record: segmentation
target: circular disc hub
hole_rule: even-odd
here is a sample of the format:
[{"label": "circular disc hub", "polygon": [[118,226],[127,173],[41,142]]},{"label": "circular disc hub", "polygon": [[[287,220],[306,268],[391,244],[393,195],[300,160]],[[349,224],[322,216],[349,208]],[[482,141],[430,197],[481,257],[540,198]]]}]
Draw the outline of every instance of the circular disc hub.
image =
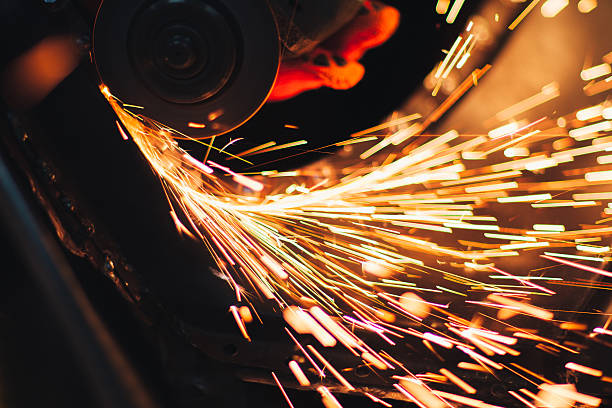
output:
[{"label": "circular disc hub", "polygon": [[97,16],[94,31],[94,57],[101,79],[114,95],[126,103],[144,107],[143,114],[169,127],[193,137],[209,137],[227,132],[239,126],[254,114],[265,101],[274,83],[278,69],[280,57],[278,35],[272,14],[265,2],[254,2],[239,0],[104,0]]}]

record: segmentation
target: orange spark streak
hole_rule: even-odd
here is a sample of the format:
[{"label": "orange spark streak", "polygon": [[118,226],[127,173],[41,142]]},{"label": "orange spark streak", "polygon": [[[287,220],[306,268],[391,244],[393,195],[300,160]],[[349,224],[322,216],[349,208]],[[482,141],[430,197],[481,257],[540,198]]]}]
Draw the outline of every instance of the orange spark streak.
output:
[{"label": "orange spark streak", "polygon": [[288,404],[291,408],[295,408],[294,407],[290,399],[289,398],[280,382],[274,372],[271,372],[271,374],[274,380],[281,391],[284,397]]},{"label": "orange spark streak", "polygon": [[476,393],[476,389],[471,386],[459,377],[448,370],[444,368],[443,368],[438,371],[441,373],[445,376],[452,382],[459,387],[464,391],[469,394],[473,394]]},{"label": "orange spark streak", "polygon": [[604,373],[600,370],[589,367],[575,363],[571,362],[567,362],[565,366],[567,369],[583,373],[589,375],[597,377],[601,377]]},{"label": "orange spark streak", "polygon": [[485,403],[483,401],[465,397],[454,394],[436,390],[434,393],[436,395],[452,401],[458,402],[462,404],[478,408],[504,408],[502,407]]},{"label": "orange spark streak", "polygon": [[517,399],[522,402],[529,408],[536,408],[536,406],[532,404],[527,400],[522,397],[517,393],[513,391],[508,391],[508,393]]},{"label": "orange spark streak", "polygon": [[354,391],[355,389],[330,363],[311,345],[307,345],[307,347],[321,362],[336,378],[343,385],[350,391]]},{"label": "orange spark streak", "polygon": [[423,131],[431,124],[435,122],[457,101],[475,84],[475,80],[481,79],[492,66],[488,64],[482,68],[474,70],[471,75],[462,82],[434,112],[432,112],[422,125]]},{"label": "orange spark streak", "polygon": [[300,350],[308,360],[315,369],[321,378],[325,378],[325,374],[324,373],[312,358],[309,354],[297,340],[290,331],[286,328],[285,329],[286,331],[290,337],[298,347]]},{"label": "orange spark streak", "polygon": [[552,312],[532,305],[510,299],[506,297],[494,294],[490,294],[487,298],[495,302],[508,306],[515,308],[524,313],[543,320],[552,320],[554,316]]},{"label": "orange spark streak", "polygon": [[231,305],[233,306],[230,306],[230,310],[241,332],[243,336],[247,341],[251,342],[251,340],[247,332],[246,328],[242,319],[239,313],[238,309],[235,305]]},{"label": "orange spark streak", "polygon": [[533,9],[538,4],[540,0],[533,0],[524,10],[508,27],[509,30],[514,30],[518,25]]},{"label": "orange spark streak", "polygon": [[302,370],[297,362],[293,360],[291,360],[288,365],[298,382],[301,386],[310,386],[311,384],[310,382]]},{"label": "orange spark streak", "polygon": [[560,263],[580,269],[591,272],[601,275],[605,276],[612,277],[612,273],[599,268],[596,268],[581,264],[575,262],[569,261],[555,257],[546,255],[540,255],[541,257]]}]

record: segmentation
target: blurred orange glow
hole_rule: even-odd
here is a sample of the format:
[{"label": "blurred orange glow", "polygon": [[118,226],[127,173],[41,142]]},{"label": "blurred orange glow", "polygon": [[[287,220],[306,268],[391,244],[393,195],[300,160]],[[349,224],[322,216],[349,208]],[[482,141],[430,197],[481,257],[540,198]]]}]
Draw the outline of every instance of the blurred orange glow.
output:
[{"label": "blurred orange glow", "polygon": [[22,110],[31,108],[43,99],[65,78],[77,67],[81,56],[74,37],[64,35],[46,38],[10,63],[0,77],[0,88],[3,98],[12,109]]}]

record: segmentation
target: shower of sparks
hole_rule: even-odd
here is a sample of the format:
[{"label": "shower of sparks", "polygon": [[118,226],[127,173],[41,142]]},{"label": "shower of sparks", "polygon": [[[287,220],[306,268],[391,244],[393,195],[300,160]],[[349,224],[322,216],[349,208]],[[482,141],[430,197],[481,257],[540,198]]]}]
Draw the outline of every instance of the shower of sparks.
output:
[{"label": "shower of sparks", "polygon": [[[586,339],[610,335],[611,313],[602,328],[565,320],[573,311],[553,309],[558,288],[612,289],[600,278],[612,276],[602,265],[610,260],[612,190],[612,157],[611,112],[606,98],[557,118],[544,117],[535,121],[520,120],[520,115],[560,95],[558,83],[552,82],[539,93],[498,112],[487,135],[462,135],[454,129],[440,135],[424,133],[491,67],[487,66],[470,74],[430,116],[410,114],[360,132],[335,145],[357,153],[355,159],[324,163],[324,173],[312,167],[282,173],[271,171],[243,175],[208,159],[209,154],[235,159],[306,144],[306,140],[279,145],[269,142],[233,155],[207,144],[207,158],[200,162],[179,146],[173,131],[147,118],[112,96],[107,87],[100,88],[119,117],[118,130],[127,141],[126,129],[152,167],[167,192],[173,218],[179,231],[204,242],[235,294],[238,303],[229,309],[244,338],[250,341],[245,324],[253,321],[249,308],[240,303],[259,299],[280,309],[287,325],[286,331],[304,358],[290,360],[289,371],[302,387],[314,386],[326,407],[340,407],[340,403],[322,382],[334,377],[345,391],[364,394],[374,403],[390,406],[386,401],[353,385],[321,350],[344,346],[359,364],[397,381],[392,385],[403,398],[425,408],[452,407],[454,403],[477,407],[498,407],[481,400],[431,388],[441,382],[472,396],[479,390],[461,377],[467,369],[493,376],[503,370],[531,384],[531,390],[524,388],[507,391],[513,401],[529,407],[560,403],[599,406],[602,399],[577,391],[573,385],[554,383],[533,369],[508,360],[520,356],[523,343],[535,342],[535,349],[552,354],[571,353],[563,368],[605,381],[605,372],[579,363],[581,345],[556,342],[537,330],[547,326],[583,333]],[[448,349],[470,361],[459,362],[456,373],[444,367],[437,373],[412,373],[384,349],[374,350],[363,338],[375,335],[391,347],[410,337],[420,342],[440,361]],[[475,36],[459,36],[433,74],[439,85],[470,51]],[[584,81],[610,74],[608,61],[580,72]],[[547,0],[541,7],[549,14],[560,11],[566,2]],[[508,28],[513,29],[539,2],[533,0]],[[518,327],[509,323],[516,318],[538,320],[534,326]],[[517,261],[534,258],[538,265],[530,271]],[[451,2],[439,0],[435,10],[444,15]],[[321,347],[298,341],[307,334],[311,334]],[[299,364],[308,365],[307,372],[320,378],[320,382],[311,382]],[[291,406],[280,379],[272,372],[273,379]],[[450,13],[460,10],[463,1],[455,0]],[[517,217],[529,220],[529,226],[513,221]],[[176,216],[185,215],[187,226]]]}]

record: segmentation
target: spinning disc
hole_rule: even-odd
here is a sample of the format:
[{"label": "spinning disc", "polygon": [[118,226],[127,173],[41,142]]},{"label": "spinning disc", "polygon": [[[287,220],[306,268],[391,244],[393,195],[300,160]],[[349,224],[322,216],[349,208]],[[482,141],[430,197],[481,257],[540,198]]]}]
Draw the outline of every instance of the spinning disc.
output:
[{"label": "spinning disc", "polygon": [[114,96],[126,103],[143,107],[142,114],[174,129],[196,138],[204,138],[225,133],[239,126],[255,114],[265,101],[275,81],[280,59],[280,51],[277,28],[272,14],[266,2],[238,0],[104,0],[99,9],[94,28],[94,59],[101,79]]}]

